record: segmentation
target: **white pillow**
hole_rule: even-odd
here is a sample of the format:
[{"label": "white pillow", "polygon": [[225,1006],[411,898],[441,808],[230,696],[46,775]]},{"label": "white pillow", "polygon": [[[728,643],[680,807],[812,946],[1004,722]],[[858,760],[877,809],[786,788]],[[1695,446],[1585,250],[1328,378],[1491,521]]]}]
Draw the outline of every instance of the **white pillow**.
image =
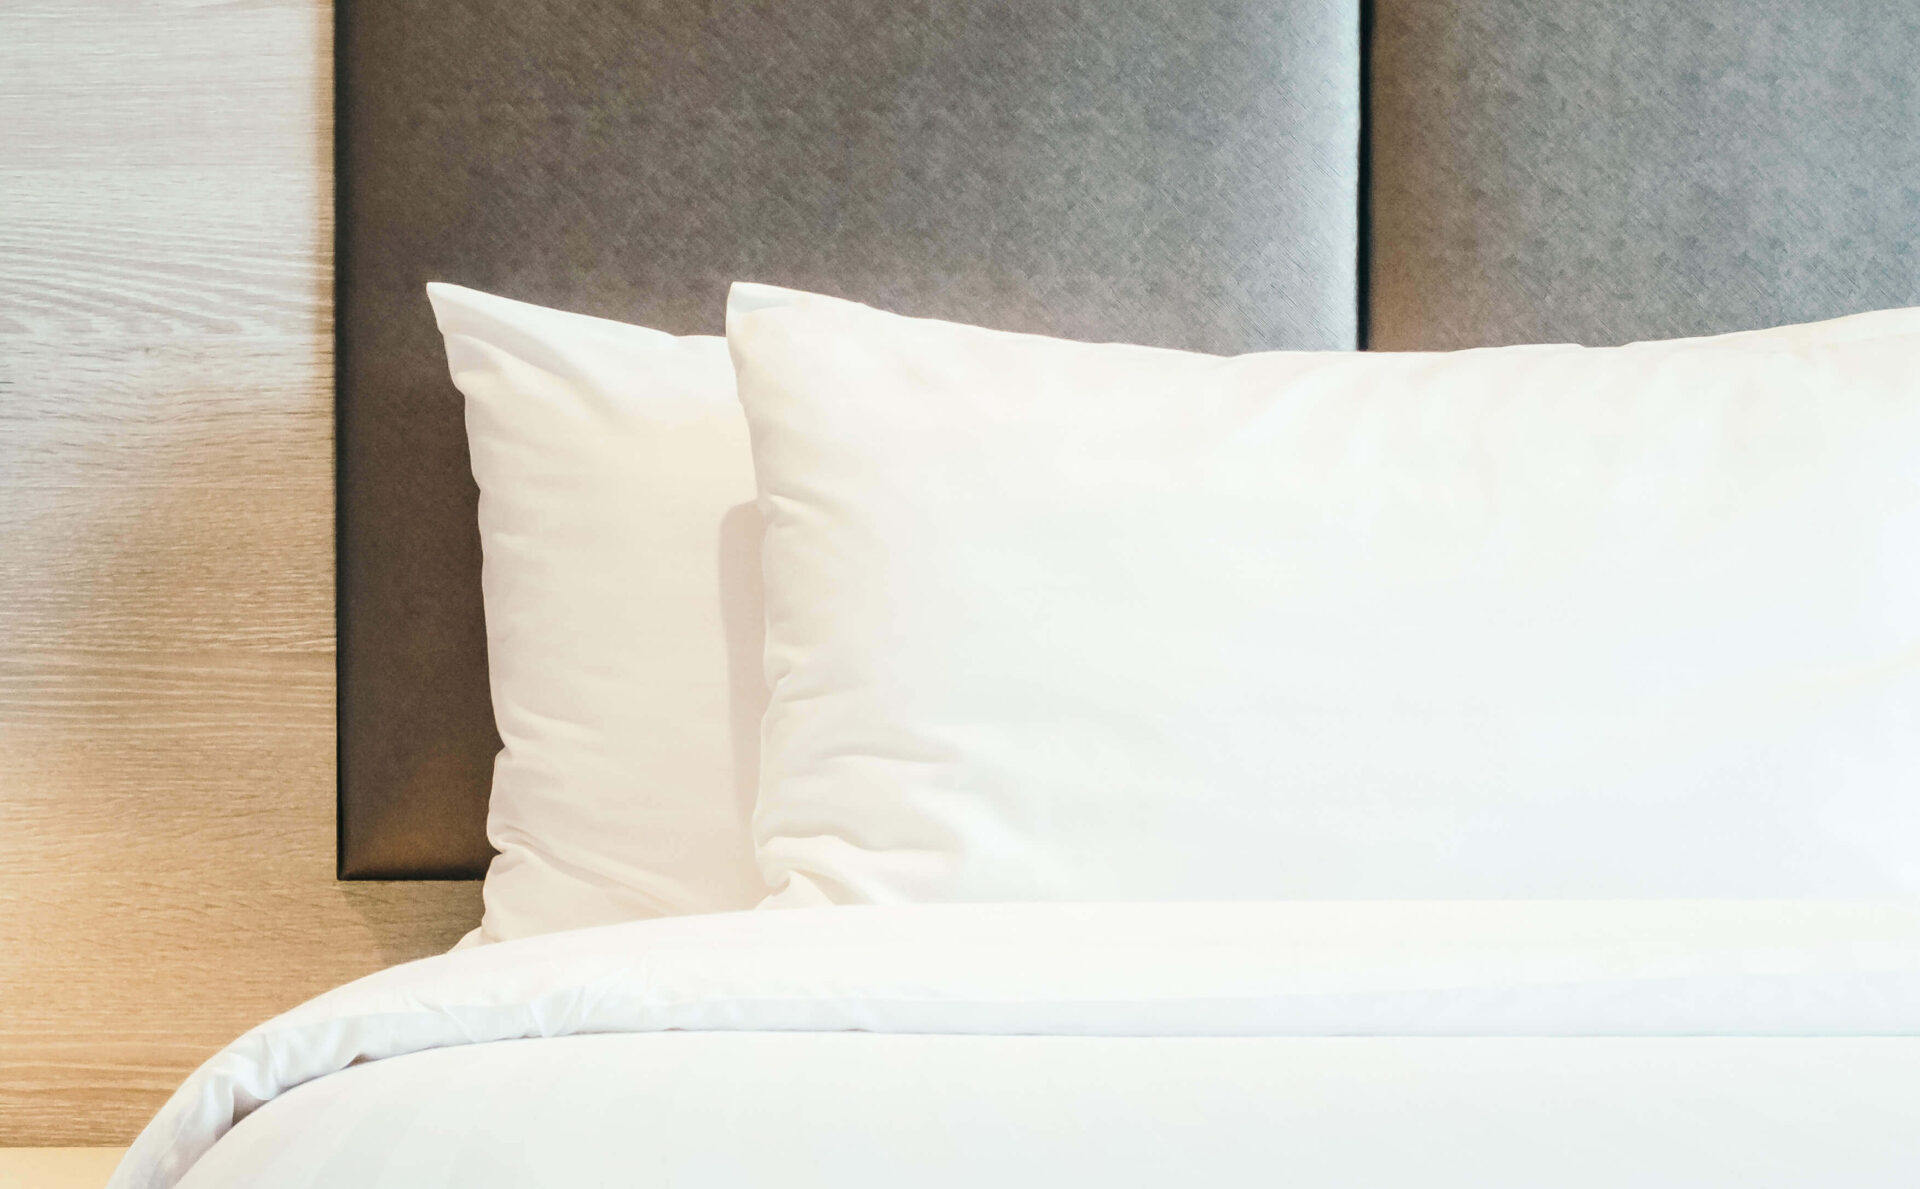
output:
[{"label": "white pillow", "polygon": [[755,872],[748,828],[757,764],[757,727],[766,692],[760,678],[759,526],[746,432],[723,339],[683,336],[522,304],[443,283],[427,286],[446,343],[454,382],[464,395],[484,557],[483,580],[492,700],[504,748],[496,761],[487,832],[498,853],[487,874],[482,941],[646,917],[750,908],[767,893]]},{"label": "white pillow", "polygon": [[1550,346],[1435,354],[1276,353],[1227,359],[1127,346],[1081,344],[895,316],[830,298],[736,285],[727,330],[752,433],[766,532],[769,685],[755,839],[775,903],[1039,899],[1870,897],[1920,894],[1920,310],[1773,333],[1608,349]]}]

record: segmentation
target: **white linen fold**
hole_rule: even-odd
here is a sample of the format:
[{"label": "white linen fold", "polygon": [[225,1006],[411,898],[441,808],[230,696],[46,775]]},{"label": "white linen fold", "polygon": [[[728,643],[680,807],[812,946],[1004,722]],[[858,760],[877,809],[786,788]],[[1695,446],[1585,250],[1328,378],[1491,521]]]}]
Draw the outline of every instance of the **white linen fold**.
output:
[{"label": "white linen fold", "polygon": [[323,995],[246,1033],[191,1076],[135,1142],[111,1189],[169,1189],[238,1120],[290,1088],[359,1063],[439,1048],[536,1037],[673,1030],[1119,1036],[1920,1036],[1920,905],[1901,902],[1620,901],[1338,902],[872,906],[666,918],[569,932],[447,954],[383,971]]}]

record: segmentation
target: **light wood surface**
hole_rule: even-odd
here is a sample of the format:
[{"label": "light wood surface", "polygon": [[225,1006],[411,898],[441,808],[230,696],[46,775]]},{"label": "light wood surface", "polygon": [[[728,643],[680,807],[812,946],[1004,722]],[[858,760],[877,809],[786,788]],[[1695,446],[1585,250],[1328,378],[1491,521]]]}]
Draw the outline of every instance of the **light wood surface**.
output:
[{"label": "light wood surface", "polygon": [[331,408],[330,10],[322,0],[12,0],[0,6],[0,513],[0,1147],[125,1143],[192,1066],[246,1027],[325,988],[383,965],[446,948],[478,918],[477,884],[342,884],[334,882]]},{"label": "light wood surface", "polygon": [[124,1152],[124,1148],[0,1148],[0,1189],[101,1189],[106,1183]]}]

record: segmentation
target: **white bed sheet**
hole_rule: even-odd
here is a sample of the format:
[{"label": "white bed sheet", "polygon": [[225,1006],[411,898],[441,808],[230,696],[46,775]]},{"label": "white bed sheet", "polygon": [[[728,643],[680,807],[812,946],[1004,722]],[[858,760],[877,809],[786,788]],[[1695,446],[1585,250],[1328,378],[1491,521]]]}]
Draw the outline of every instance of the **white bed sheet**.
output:
[{"label": "white bed sheet", "polygon": [[194,1168],[180,1189],[525,1189],[530,1186],[708,1189],[864,1189],[1113,1186],[1287,1186],[1291,1189],[1889,1189],[1920,1184],[1920,1038],[1137,1038],[766,1033],[658,1033],[581,1036],[443,1049],[361,1066],[297,1088],[245,1120]]},{"label": "white bed sheet", "polygon": [[[497,1151],[480,1186],[526,1184],[502,1150],[566,1150],[568,1127],[601,1126],[603,1153],[575,1152],[558,1183],[584,1183],[627,1160],[624,1183],[725,1184],[733,1172],[670,1177],[634,1132],[641,1118],[678,1134],[685,1160],[728,1160],[723,1148],[753,1143],[790,1184],[810,1134],[844,1148],[845,1170],[817,1184],[898,1184],[878,1135],[908,1135],[896,1158],[936,1168],[960,1149],[1014,1166],[1096,1157],[1070,1138],[1077,1118],[1226,1179],[1299,1147],[1369,1134],[1336,1122],[1341,1094],[1373,1102],[1354,1119],[1401,1119],[1421,1100],[1465,1129],[1530,1125],[1577,1148],[1646,1115],[1710,1110],[1686,1152],[1738,1168],[1741,1129],[1830,1178],[1747,1181],[1752,1184],[1880,1184],[1830,1179],[1847,1151],[1920,1182],[1910,1145],[1920,1122],[1920,906],[1904,902],[1565,902],[946,905],[736,913],[637,922],[465,950],[392,969],[329,993],[244,1035],[189,1079],[132,1147],[115,1189],[225,1189],[373,1166],[312,1185],[366,1185],[404,1132],[411,1156],[470,1176],[464,1119],[484,1121]],[[1425,1073],[1358,1076],[1343,1051],[1386,1062],[1431,1060]],[[927,1132],[907,1120],[984,1110],[978,1121]],[[864,1079],[846,1071],[855,1054],[900,1066]],[[302,1144],[309,1156],[269,1170],[247,1163]],[[1459,1142],[1461,1161],[1493,1159],[1476,1138]],[[219,1141],[285,1129],[301,1138]],[[1623,1137],[1651,1160],[1660,1142]],[[1564,1096],[1597,1095],[1587,1116]],[[1456,1039],[1453,1048],[1383,1038]],[[669,1055],[687,1076],[662,1076]]]}]

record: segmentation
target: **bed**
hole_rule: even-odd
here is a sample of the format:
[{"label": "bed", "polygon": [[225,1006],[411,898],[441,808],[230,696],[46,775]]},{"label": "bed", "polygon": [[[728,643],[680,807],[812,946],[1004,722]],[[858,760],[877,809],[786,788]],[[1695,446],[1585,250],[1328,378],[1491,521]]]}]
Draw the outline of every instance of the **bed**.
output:
[{"label": "bed", "polygon": [[[446,384],[460,293],[421,287],[451,281],[680,337],[715,335],[730,280],[841,294],[919,318],[1191,352],[1417,350],[1713,335],[1920,303],[1919,17],[1896,4],[1305,0],[1299,3],[543,4],[339,2],[339,351],[340,875],[348,879],[472,878],[523,840],[487,822],[502,734],[516,747],[482,601],[476,414]],[[192,1077],[131,1150],[116,1186],[689,1185],[1294,1183],[1305,1186],[1911,1185],[1920,1175],[1920,908],[1911,888],[1908,617],[1887,614],[1888,690],[1859,749],[1846,777],[1885,814],[1842,824],[1855,860],[1749,880],[1779,839],[1727,829],[1723,865],[1660,854],[1588,879],[1576,860],[1501,867],[1477,841],[1427,878],[1338,863],[1267,896],[1185,854],[1180,878],[1036,881],[1036,894],[920,894],[926,870],[891,868],[788,897],[795,909],[604,913],[593,928],[508,930],[337,990],[249,1033]],[[1874,314],[1780,345],[1752,374],[1883,375],[1900,401],[1912,386],[1905,325]],[[1694,369],[1748,348],[1724,345],[1605,357],[1690,391]],[[751,369],[737,338],[787,291],[736,288],[727,328],[745,397]],[[738,766],[757,766],[758,705],[723,722],[713,746]],[[1842,494],[1902,493],[1898,467],[1873,454]],[[1649,799],[1645,817],[1594,817],[1588,834],[1633,839],[1666,810]],[[803,432],[749,402],[756,451]],[[1885,539],[1912,526],[1891,513],[1813,549]],[[1737,592],[1791,571],[1734,569],[1708,576]],[[797,572],[811,552],[768,540],[767,564]],[[1856,802],[1835,796],[1800,831],[1810,839]],[[762,509],[778,534],[779,477],[762,466]],[[710,567],[753,554],[702,543]],[[958,700],[940,709],[969,724],[988,711]],[[730,620],[713,647],[743,648]]]}]

